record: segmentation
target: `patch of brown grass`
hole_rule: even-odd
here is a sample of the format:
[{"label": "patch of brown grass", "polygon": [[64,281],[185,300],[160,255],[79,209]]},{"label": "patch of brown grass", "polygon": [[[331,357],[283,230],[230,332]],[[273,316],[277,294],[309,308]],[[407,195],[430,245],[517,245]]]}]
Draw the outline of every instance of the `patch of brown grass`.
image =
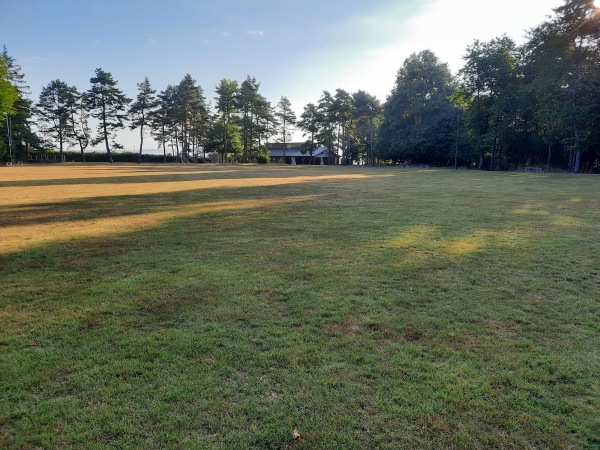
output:
[{"label": "patch of brown grass", "polygon": [[324,324],[323,328],[326,333],[337,336],[355,337],[368,332],[368,327],[365,325],[360,316],[352,315],[347,315],[342,318],[341,322]]},{"label": "patch of brown grass", "polygon": [[315,198],[315,196],[295,196],[297,197],[273,198],[254,200],[226,201],[208,202],[192,204],[169,208],[164,208],[157,212],[82,220],[66,220],[61,222],[59,227],[56,222],[39,223],[31,222],[27,225],[14,225],[2,227],[3,240],[0,246],[0,254],[5,254],[44,244],[83,238],[112,236],[149,228],[159,226],[170,220],[202,214],[217,212],[239,210],[305,201]]},{"label": "patch of brown grass", "polygon": [[[273,176],[273,171],[263,170],[257,172],[262,176],[242,177],[214,177],[226,173],[215,167],[212,171],[204,170],[197,172],[185,172],[186,175],[198,175],[196,180],[178,180],[176,176],[170,181],[148,182],[118,182],[118,176],[172,175],[172,171],[147,173],[138,168],[125,169],[121,166],[117,169],[110,166],[98,166],[94,168],[93,178],[116,178],[114,183],[97,183],[86,181],[86,176],[90,174],[90,169],[79,166],[45,167],[28,167],[13,172],[7,171],[3,173],[3,181],[7,182],[52,180],[54,183],[41,187],[21,186],[16,183],[14,187],[0,187],[0,208],[15,205],[25,205],[45,203],[58,203],[76,199],[100,197],[112,197],[185,192],[194,190],[257,187],[310,183],[320,181],[366,179],[372,177],[365,174],[352,173],[346,174],[336,174],[324,171],[319,175]],[[57,184],[56,180],[65,180],[65,184]],[[175,175],[183,175],[179,171]]]}]

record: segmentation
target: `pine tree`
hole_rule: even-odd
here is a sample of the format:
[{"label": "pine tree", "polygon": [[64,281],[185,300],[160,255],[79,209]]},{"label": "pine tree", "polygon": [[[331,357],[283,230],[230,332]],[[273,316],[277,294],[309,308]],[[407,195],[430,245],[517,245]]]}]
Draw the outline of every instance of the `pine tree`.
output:
[{"label": "pine tree", "polygon": [[179,135],[181,142],[182,151],[189,155],[190,150],[193,154],[196,148],[206,133],[208,114],[206,103],[202,88],[198,86],[190,74],[186,74],[177,87],[174,106],[174,120],[178,123],[180,131]]},{"label": "pine tree", "polygon": [[60,161],[64,160],[63,150],[65,145],[73,136],[70,118],[71,112],[74,107],[75,98],[69,86],[64,82],[58,79],[50,82],[47,86],[43,87],[35,110],[40,122],[45,125],[45,128],[49,135],[55,139],[58,144],[60,155]]},{"label": "pine tree", "polygon": [[228,79],[222,79],[220,83],[215,90],[218,95],[215,99],[217,102],[217,110],[221,115],[222,126],[221,130],[223,134],[222,140],[224,147],[224,161],[226,161],[228,156],[230,139],[228,138],[228,134],[231,130],[230,124],[233,114],[238,110],[237,97],[239,89],[237,81]]},{"label": "pine tree", "polygon": [[288,98],[283,95],[277,105],[277,110],[275,114],[280,120],[281,132],[283,140],[284,147],[283,158],[285,164],[286,150],[286,145],[287,141],[291,136],[291,132],[296,122],[297,118],[295,112],[291,109],[291,104]]},{"label": "pine tree", "polygon": [[131,101],[117,86],[117,81],[113,79],[112,74],[104,71],[100,68],[95,69],[95,76],[90,79],[91,87],[88,91],[88,104],[91,115],[99,121],[97,132],[99,132],[93,143],[97,144],[104,141],[109,163],[113,163],[109,139],[115,148],[121,148],[123,147],[115,142],[115,132],[124,128],[127,120],[126,107]]},{"label": "pine tree", "polygon": [[72,136],[79,145],[82,159],[85,164],[85,151],[91,139],[91,132],[88,125],[89,113],[87,109],[87,94],[83,94],[79,93],[76,87],[74,86],[69,88],[69,93],[72,98],[69,102],[69,125]]},{"label": "pine tree", "polygon": [[131,118],[130,129],[133,130],[139,127],[140,131],[140,144],[138,158],[138,163],[141,163],[144,135],[145,137],[145,128],[148,124],[149,116],[151,116],[152,112],[158,105],[155,95],[156,91],[152,89],[149,81],[146,76],[142,82],[137,84],[138,88],[138,94],[136,99],[129,108],[129,114]]}]

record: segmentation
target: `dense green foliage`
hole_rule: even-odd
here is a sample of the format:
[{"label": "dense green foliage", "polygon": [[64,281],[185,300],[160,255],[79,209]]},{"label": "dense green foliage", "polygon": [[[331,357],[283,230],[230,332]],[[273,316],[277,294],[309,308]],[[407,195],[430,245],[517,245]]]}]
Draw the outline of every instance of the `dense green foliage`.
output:
[{"label": "dense green foliage", "polygon": [[447,164],[449,156],[448,150],[454,141],[456,130],[455,124],[457,112],[449,98],[455,88],[455,82],[446,64],[441,63],[431,51],[427,50],[410,56],[398,72],[395,87],[385,105],[384,121],[381,126],[378,150],[380,157],[394,161],[410,161],[420,163],[434,163],[443,165]]},{"label": "dense green foliage", "polygon": [[527,42],[519,48],[506,36],[483,43],[477,41],[468,49],[465,67],[460,71],[464,91],[467,143],[479,155],[478,166],[493,169],[497,160],[501,166],[534,165],[556,166],[576,172],[600,170],[600,137],[597,131],[600,120],[598,101],[600,97],[600,11],[591,0],[567,0],[564,6],[557,8],[552,18],[530,31]]},{"label": "dense green foliage", "polygon": [[3,84],[3,88],[6,103],[4,119],[0,123],[0,161],[19,160],[24,160],[30,147],[40,146],[40,139],[31,129],[30,120],[32,113],[32,103],[27,97],[29,88],[26,84],[22,70],[13,57],[8,54],[5,46],[0,57],[5,75],[4,80],[11,84],[12,88]]},{"label": "dense green foliage", "polygon": [[600,11],[591,0],[572,0],[556,10],[556,18],[541,25],[530,32],[530,39],[524,48],[526,67],[527,93],[532,106],[531,114],[537,127],[537,135],[542,137],[548,148],[548,165],[558,156],[570,170],[577,172],[592,167],[598,170],[600,155],[600,54]]},{"label": "dense green foliage", "polygon": [[6,120],[7,116],[14,114],[14,105],[18,98],[18,93],[16,88],[10,81],[10,76],[7,55],[3,54],[0,57],[0,121]]},{"label": "dense green foliage", "polygon": [[72,126],[76,123],[72,119],[72,114],[76,109],[77,94],[75,87],[71,88],[64,82],[60,80],[54,80],[42,89],[40,94],[39,101],[36,105],[36,113],[38,117],[38,125],[42,126],[46,143],[51,145],[58,144],[61,160],[63,156],[64,145],[76,134]]},{"label": "dense green foliage", "polygon": [[[454,163],[454,154],[458,146],[458,157],[461,164],[482,169],[513,168],[530,165],[562,168],[572,171],[600,171],[600,109],[597,102],[600,97],[600,12],[591,0],[568,0],[546,22],[530,31],[526,43],[520,47],[509,37],[503,36],[484,42],[477,40],[468,48],[464,57],[465,63],[456,82],[449,74],[446,67],[427,50],[407,59],[398,74],[394,90],[388,99],[379,141],[380,155],[394,161],[448,165]],[[450,95],[451,88],[458,83],[457,89]]]},{"label": "dense green foliage", "polygon": [[129,114],[131,118],[130,129],[132,130],[139,129],[140,137],[139,155],[138,162],[141,163],[142,161],[143,141],[145,136],[145,130],[149,123],[151,115],[158,106],[158,101],[155,96],[156,91],[152,89],[149,81],[146,76],[143,81],[138,84],[138,94],[136,99],[131,105],[129,109]]},{"label": "dense green foliage", "polygon": [[90,88],[87,92],[87,98],[88,106],[91,116],[98,120],[97,135],[93,142],[96,144],[104,142],[109,162],[113,162],[111,151],[111,143],[114,148],[122,148],[122,146],[115,141],[117,131],[121,129],[125,128],[125,124],[128,119],[126,108],[131,101],[117,86],[117,81],[113,78],[111,73],[105,71],[98,67],[95,71],[95,76],[90,79]]}]

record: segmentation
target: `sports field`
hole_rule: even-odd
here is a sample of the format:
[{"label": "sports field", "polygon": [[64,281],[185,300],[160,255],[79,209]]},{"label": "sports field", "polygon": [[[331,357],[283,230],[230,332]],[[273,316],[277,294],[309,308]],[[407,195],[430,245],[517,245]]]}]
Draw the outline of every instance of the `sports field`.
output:
[{"label": "sports field", "polygon": [[54,448],[341,449],[454,448],[600,448],[600,177],[590,175],[504,173],[426,169],[228,165],[72,165],[0,167],[0,447],[11,449]]}]

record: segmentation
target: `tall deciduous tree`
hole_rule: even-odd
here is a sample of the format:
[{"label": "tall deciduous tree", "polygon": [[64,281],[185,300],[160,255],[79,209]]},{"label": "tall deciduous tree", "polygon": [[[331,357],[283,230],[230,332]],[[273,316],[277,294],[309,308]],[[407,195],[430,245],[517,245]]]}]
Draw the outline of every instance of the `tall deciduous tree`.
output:
[{"label": "tall deciduous tree", "polygon": [[516,45],[507,35],[485,42],[475,41],[473,45],[468,47],[465,59],[466,63],[460,72],[463,90],[471,97],[467,111],[467,116],[472,128],[478,136],[481,143],[479,169],[483,169],[485,152],[489,150],[489,169],[494,170],[494,159],[501,143],[514,119],[516,104],[515,97],[518,91],[516,82],[518,73],[517,68],[519,57]]},{"label": "tall deciduous tree", "polygon": [[112,74],[97,67],[95,71],[95,76],[90,79],[91,86],[88,92],[88,104],[91,116],[99,121],[97,132],[99,133],[93,143],[104,142],[109,162],[113,162],[110,146],[111,142],[114,148],[122,148],[123,147],[115,142],[115,132],[124,128],[127,120],[126,108],[131,101],[117,86],[117,81],[113,79]]},{"label": "tall deciduous tree", "polygon": [[378,147],[381,157],[398,161],[430,163],[443,163],[447,161],[453,140],[452,126],[455,116],[453,107],[448,98],[456,86],[447,64],[441,62],[431,50],[410,54],[397,73],[395,85],[385,104],[383,122],[381,126]]},{"label": "tall deciduous tree", "polygon": [[[11,82],[7,55],[3,54],[0,57],[0,127],[6,123],[10,161],[12,162],[12,139],[10,125],[10,117],[16,113],[15,104],[19,97],[17,89]],[[4,154],[2,142],[0,140],[0,158]]]},{"label": "tall deciduous tree", "polygon": [[593,0],[567,0],[564,5],[554,10],[554,17],[533,29],[525,46],[526,64],[531,73],[528,87],[535,93],[536,105],[536,118],[547,136],[549,160],[552,142],[558,138],[568,149],[568,167],[570,171],[580,172],[583,159],[588,161],[588,165],[598,164],[600,157],[600,108],[597,103],[600,96],[600,9],[595,6]]},{"label": "tall deciduous tree", "polygon": [[132,130],[139,128],[140,132],[140,142],[138,158],[138,163],[141,163],[143,144],[145,133],[145,129],[148,125],[149,117],[158,104],[155,95],[156,91],[152,89],[149,81],[146,76],[143,81],[137,84],[138,88],[138,92],[136,100],[131,105],[129,109],[129,114],[131,119],[130,128]]},{"label": "tall deciduous tree", "polygon": [[[1,56],[8,71],[8,76],[7,81],[16,89],[17,97],[12,106],[12,113],[6,115],[5,119],[0,125],[0,155],[9,154],[11,163],[14,157],[24,159],[28,151],[30,146],[39,146],[39,138],[33,133],[29,122],[32,112],[32,101],[28,99],[29,87],[25,81],[25,77],[20,66],[13,57],[8,54],[5,46]],[[14,95],[14,90],[10,90],[13,92],[9,95]]]},{"label": "tall deciduous tree", "polygon": [[4,121],[7,117],[7,116],[15,113],[14,105],[18,98],[18,92],[16,88],[10,81],[10,77],[8,65],[8,59],[6,55],[2,54],[0,56],[0,121]]},{"label": "tall deciduous tree", "polygon": [[[205,150],[210,153],[215,152],[219,154],[222,161],[226,161],[229,153],[233,153],[235,161],[238,155],[242,150],[242,140],[240,126],[236,123],[232,121],[225,125],[221,119],[217,117],[212,122],[208,130]],[[223,141],[224,137],[226,137],[227,141]],[[222,129],[226,126],[227,130]]]}]

